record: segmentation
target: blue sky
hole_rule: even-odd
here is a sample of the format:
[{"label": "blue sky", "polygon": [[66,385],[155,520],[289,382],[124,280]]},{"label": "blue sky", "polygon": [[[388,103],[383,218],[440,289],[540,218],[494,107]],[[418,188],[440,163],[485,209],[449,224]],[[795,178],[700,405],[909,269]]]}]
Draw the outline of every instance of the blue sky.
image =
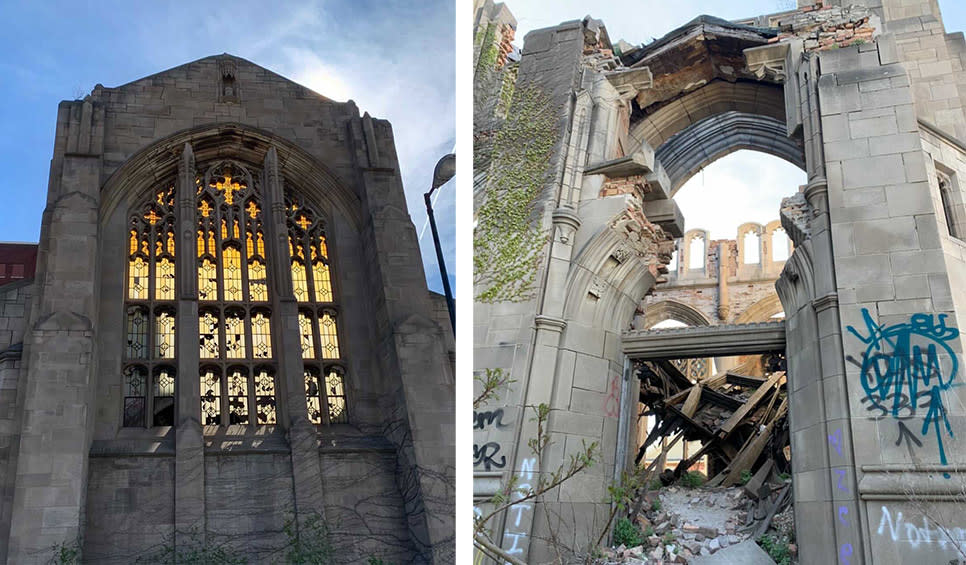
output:
[{"label": "blue sky", "polygon": [[[5,212],[0,228],[0,241],[37,241],[46,193],[57,108],[60,100],[82,98],[98,83],[111,88],[206,56],[227,52],[248,59],[338,101],[353,99],[361,110],[392,122],[410,214],[420,233],[426,217],[422,194],[428,190],[436,161],[453,150],[455,141],[454,0],[387,1],[357,0],[290,2],[235,1],[151,2],[108,1],[90,2],[16,2],[1,0],[0,21],[7,22],[0,41],[0,160],[4,176],[0,186]],[[451,282],[454,269],[454,181],[442,187],[435,208]],[[442,288],[430,231],[426,229],[420,243],[429,287],[440,292]]]}]

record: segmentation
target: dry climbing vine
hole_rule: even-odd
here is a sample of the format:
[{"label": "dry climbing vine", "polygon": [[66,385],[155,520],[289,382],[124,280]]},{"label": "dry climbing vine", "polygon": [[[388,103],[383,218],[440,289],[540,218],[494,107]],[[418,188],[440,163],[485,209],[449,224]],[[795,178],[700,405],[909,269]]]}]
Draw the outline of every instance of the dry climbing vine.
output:
[{"label": "dry climbing vine", "polygon": [[547,183],[550,173],[550,160],[557,138],[557,110],[537,87],[527,86],[516,89],[505,119],[495,129],[476,131],[475,150],[488,153],[482,160],[488,163],[486,184],[476,215],[477,224],[474,233],[474,281],[478,301],[487,303],[524,301],[532,296],[541,253],[548,236],[541,230],[535,214],[536,203]]}]

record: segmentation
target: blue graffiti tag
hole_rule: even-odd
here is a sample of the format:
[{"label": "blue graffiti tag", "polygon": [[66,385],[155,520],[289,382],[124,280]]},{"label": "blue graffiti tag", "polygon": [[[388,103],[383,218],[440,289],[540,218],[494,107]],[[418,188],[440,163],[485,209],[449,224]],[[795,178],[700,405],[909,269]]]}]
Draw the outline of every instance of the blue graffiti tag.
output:
[{"label": "blue graffiti tag", "polygon": [[[949,343],[959,337],[959,329],[946,326],[946,314],[933,315],[921,313],[912,315],[909,322],[890,326],[880,326],[864,307],[862,311],[868,334],[864,336],[851,325],[847,329],[867,346],[862,356],[861,371],[861,383],[873,406],[898,419],[902,409],[911,410],[911,415],[916,415],[917,403],[906,400],[923,397],[925,401],[917,408],[928,408],[920,433],[925,437],[933,427],[936,437],[941,463],[947,464],[942,435],[941,423],[949,436],[954,437],[943,402],[942,392],[951,388],[957,373],[958,361]],[[940,362],[940,353],[949,359],[950,369],[945,375]],[[887,405],[891,397],[892,407]]]}]

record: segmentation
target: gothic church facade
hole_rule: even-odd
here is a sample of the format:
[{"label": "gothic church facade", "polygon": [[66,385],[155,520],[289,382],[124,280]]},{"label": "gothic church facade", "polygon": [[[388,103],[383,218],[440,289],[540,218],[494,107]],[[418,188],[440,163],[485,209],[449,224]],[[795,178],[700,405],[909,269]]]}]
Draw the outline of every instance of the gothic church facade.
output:
[{"label": "gothic church facade", "polygon": [[442,300],[427,290],[415,231],[407,210],[390,123],[360,114],[354,102],[337,103],[252,63],[228,54],[205,58],[113,89],[98,85],[87,98],[60,104],[35,276],[0,287],[0,563],[43,563],[59,548],[77,548],[85,562],[128,563],[142,557],[216,548],[262,563],[282,559],[295,538],[304,541],[326,529],[337,561],[358,562],[374,556],[387,562],[450,562],[453,557],[453,339]]}]

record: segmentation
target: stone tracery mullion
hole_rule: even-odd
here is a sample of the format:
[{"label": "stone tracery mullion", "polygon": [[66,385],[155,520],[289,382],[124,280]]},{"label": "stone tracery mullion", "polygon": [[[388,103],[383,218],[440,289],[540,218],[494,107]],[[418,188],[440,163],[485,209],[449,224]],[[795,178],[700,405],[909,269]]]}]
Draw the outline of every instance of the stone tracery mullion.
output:
[{"label": "stone tracery mullion", "polygon": [[[156,189],[148,202],[136,207],[130,218],[127,243],[128,257],[125,280],[125,322],[128,343],[123,347],[124,369],[122,376],[124,390],[135,389],[141,402],[136,419],[128,415],[129,405],[127,391],[122,406],[122,426],[141,427],[174,423],[172,417],[158,418],[155,408],[154,379],[161,369],[169,365],[174,354],[178,316],[173,310],[176,288],[174,273],[175,242],[174,237],[176,223],[174,202],[175,190],[173,186]],[[135,388],[129,382],[135,373],[140,384]],[[167,267],[162,271],[159,267],[167,260]],[[170,371],[176,379],[178,372]],[[167,290],[160,292],[162,286]]]}]

